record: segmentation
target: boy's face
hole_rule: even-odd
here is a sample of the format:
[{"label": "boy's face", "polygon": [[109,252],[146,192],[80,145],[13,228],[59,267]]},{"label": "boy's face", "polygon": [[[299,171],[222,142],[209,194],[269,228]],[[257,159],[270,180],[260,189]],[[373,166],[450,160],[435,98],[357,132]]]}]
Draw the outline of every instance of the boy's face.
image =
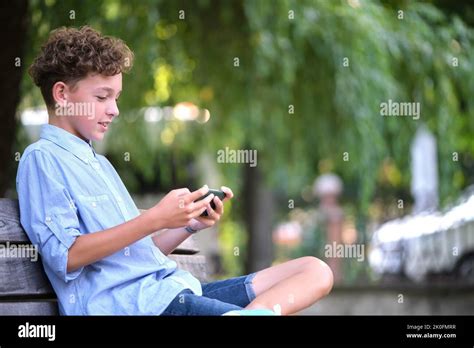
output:
[{"label": "boy's face", "polygon": [[63,128],[73,134],[85,140],[99,141],[103,139],[105,133],[108,129],[110,124],[119,113],[117,102],[119,96],[122,88],[122,74],[121,73],[111,76],[106,76],[98,74],[94,75],[90,74],[85,78],[79,81],[72,87],[65,85],[61,101],[55,111],[55,124]]}]

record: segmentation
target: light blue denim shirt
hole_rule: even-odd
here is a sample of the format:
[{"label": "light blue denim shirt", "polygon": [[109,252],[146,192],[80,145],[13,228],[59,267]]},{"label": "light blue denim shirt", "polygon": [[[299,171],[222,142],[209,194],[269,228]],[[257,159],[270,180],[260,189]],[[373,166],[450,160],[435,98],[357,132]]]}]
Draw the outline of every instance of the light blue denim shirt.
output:
[{"label": "light blue denim shirt", "polygon": [[138,209],[114,168],[104,156],[96,154],[91,144],[58,127],[47,124],[42,127],[41,139],[27,147],[20,161],[16,181],[20,207],[20,220],[32,243],[37,246],[46,273],[58,297],[60,313],[64,315],[157,315],[162,313],[179,292],[186,288],[198,295],[202,295],[201,283],[188,272],[178,269],[176,263],[164,255],[148,236],[99,261],[72,272],[67,272],[68,250],[78,236],[104,230],[121,224],[139,215]]}]

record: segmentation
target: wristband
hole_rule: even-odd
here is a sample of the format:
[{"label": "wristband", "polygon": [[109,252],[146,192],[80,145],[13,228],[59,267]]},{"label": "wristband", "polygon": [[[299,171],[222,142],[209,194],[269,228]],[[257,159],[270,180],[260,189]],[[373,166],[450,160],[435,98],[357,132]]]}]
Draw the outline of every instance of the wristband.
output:
[{"label": "wristband", "polygon": [[193,234],[197,232],[199,231],[197,230],[196,230],[190,227],[191,226],[186,226],[185,229],[188,233]]}]

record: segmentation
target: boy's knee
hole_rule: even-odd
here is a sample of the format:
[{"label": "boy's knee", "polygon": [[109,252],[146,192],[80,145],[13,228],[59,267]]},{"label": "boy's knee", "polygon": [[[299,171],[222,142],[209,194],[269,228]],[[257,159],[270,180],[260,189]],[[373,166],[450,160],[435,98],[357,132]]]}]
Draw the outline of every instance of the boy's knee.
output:
[{"label": "boy's knee", "polygon": [[325,295],[329,294],[332,289],[334,283],[334,279],[333,272],[327,264],[321,260],[315,257],[309,256],[304,257],[305,261],[305,271],[308,272],[311,278],[311,283],[315,285],[319,293],[323,289],[324,296]]}]

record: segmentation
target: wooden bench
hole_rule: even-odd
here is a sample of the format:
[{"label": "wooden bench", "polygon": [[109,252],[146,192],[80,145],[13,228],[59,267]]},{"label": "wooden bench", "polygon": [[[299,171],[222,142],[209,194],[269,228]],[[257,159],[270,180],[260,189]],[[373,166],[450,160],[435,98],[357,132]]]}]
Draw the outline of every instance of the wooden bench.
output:
[{"label": "wooden bench", "polygon": [[[18,201],[10,199],[0,198],[0,315],[58,315],[58,308],[56,296],[44,271],[40,258],[35,262],[29,257],[15,257],[7,253],[7,248],[19,250],[19,247],[32,247],[28,237],[20,225]],[[187,270],[203,282],[207,281],[205,257],[198,254],[199,250],[191,236],[175,250],[169,257],[177,262],[179,268]]]}]

